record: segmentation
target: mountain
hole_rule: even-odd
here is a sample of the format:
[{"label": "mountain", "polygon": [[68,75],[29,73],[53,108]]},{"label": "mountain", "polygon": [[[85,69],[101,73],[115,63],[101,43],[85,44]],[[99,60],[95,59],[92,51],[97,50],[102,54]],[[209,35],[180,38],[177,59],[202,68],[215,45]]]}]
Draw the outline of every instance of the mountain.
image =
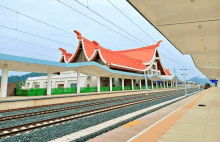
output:
[{"label": "mountain", "polygon": [[[35,77],[48,75],[45,73],[28,73],[30,74],[21,75],[23,76],[19,76],[15,75],[17,76],[12,76],[8,77],[8,81],[9,83],[13,83],[17,81],[22,81],[22,82],[27,80],[28,77]],[[0,78],[1,80],[1,75]]]},{"label": "mountain", "polygon": [[199,78],[198,80],[198,77],[194,77],[186,81],[192,81],[198,83],[199,81],[199,84],[203,84],[207,83],[211,84],[211,81],[209,79],[205,78]]}]

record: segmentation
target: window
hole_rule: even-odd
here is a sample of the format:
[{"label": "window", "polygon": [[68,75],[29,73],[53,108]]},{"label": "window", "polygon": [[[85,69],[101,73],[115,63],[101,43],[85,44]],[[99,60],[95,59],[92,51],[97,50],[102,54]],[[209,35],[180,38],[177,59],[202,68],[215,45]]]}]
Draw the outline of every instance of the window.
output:
[{"label": "window", "polygon": [[75,87],[76,89],[77,85],[76,83],[72,83],[71,82],[70,87]]},{"label": "window", "polygon": [[40,88],[40,85],[35,85],[35,88]]},{"label": "window", "polygon": [[58,84],[58,88],[64,88],[64,84]]}]

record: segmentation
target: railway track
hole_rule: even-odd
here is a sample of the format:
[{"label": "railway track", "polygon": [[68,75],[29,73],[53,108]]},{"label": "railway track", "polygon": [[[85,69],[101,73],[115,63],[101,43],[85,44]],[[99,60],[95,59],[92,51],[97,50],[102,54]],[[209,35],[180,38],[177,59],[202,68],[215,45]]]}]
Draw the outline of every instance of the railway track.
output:
[{"label": "railway track", "polygon": [[[0,117],[0,121],[3,121],[17,119],[27,117],[33,116],[46,114],[59,112],[63,111],[76,109],[86,107],[99,105],[104,104],[116,102],[128,100],[133,99],[143,98],[147,96],[131,96],[133,97],[125,98],[118,99],[106,101],[93,103],[80,105],[67,107],[60,108],[47,110],[34,112],[26,113],[22,114],[12,115]],[[172,93],[169,91],[167,92],[165,93]]]},{"label": "railway track", "polygon": [[0,138],[7,137],[17,134],[23,133],[29,131],[45,127],[63,123],[85,117],[90,116],[101,113],[103,113],[115,110],[126,107],[134,105],[152,101],[173,96],[177,96],[180,95],[180,92],[175,92],[174,94],[170,95],[165,95],[157,97],[147,98],[145,99],[132,102],[125,103],[112,106],[105,107],[97,109],[95,109],[78,113],[68,115],[60,117],[50,119],[34,122],[28,123],[21,125],[14,126],[6,128],[0,129]]},{"label": "railway track", "polygon": [[71,110],[85,107],[99,105],[109,103],[122,101],[127,100],[134,99],[143,98],[147,96],[137,96],[139,97],[135,96],[137,97],[132,97],[119,99],[106,101],[102,102],[93,103],[80,105],[67,107],[60,108],[47,110],[34,112],[21,114],[16,115],[12,115],[3,117],[0,117],[0,121],[4,121],[9,120],[22,118],[27,117],[39,115],[53,113],[67,110]]}]

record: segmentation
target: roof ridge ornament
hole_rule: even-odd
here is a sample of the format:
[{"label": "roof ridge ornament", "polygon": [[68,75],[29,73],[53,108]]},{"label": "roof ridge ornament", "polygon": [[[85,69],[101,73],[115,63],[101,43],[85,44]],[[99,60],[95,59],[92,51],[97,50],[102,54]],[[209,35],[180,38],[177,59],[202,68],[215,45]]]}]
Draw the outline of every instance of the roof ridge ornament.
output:
[{"label": "roof ridge ornament", "polygon": [[57,48],[61,51],[62,51],[62,54],[65,55],[66,54],[66,50],[60,47],[61,48]]},{"label": "roof ridge ornament", "polygon": [[157,42],[157,47],[159,47],[160,43],[164,40],[161,40]]},{"label": "roof ridge ornament", "polygon": [[73,31],[77,34],[77,38],[80,39],[82,39],[83,38],[81,34],[81,33],[76,30]]},{"label": "roof ridge ornament", "polygon": [[93,43],[97,46],[101,46],[100,45],[97,41],[93,40],[92,43]]}]

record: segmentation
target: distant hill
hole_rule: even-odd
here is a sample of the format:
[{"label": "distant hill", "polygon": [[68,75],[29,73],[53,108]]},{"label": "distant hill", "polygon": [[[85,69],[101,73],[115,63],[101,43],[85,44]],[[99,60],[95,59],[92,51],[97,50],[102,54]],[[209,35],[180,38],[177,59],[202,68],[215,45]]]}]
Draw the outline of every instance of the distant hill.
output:
[{"label": "distant hill", "polygon": [[[9,83],[13,83],[17,81],[22,81],[22,82],[27,80],[28,77],[35,77],[48,75],[45,73],[28,73],[30,74],[21,75],[23,76],[19,76],[15,75],[17,76],[12,76],[8,77],[8,81]],[[0,78],[1,80],[1,75]]]},{"label": "distant hill", "polygon": [[[205,78],[199,78],[199,84],[200,84],[210,83],[211,85],[211,81],[209,79]],[[198,83],[198,77],[194,77],[188,80],[186,81],[193,81],[197,83]]]}]

